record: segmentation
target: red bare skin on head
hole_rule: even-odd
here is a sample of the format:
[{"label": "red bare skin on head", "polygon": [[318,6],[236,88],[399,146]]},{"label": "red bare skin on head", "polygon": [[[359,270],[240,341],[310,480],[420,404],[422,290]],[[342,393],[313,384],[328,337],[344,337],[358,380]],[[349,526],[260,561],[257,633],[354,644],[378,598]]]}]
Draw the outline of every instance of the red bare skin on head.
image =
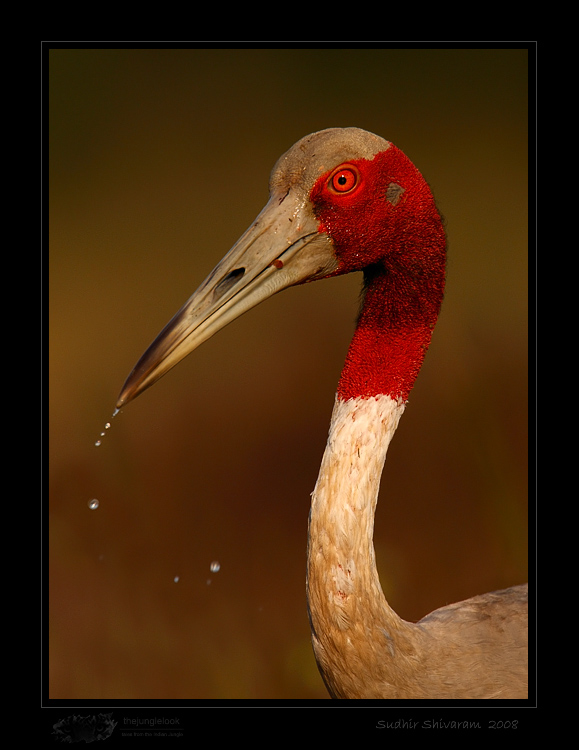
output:
[{"label": "red bare skin on head", "polygon": [[422,364],[442,302],[445,276],[445,237],[443,225],[428,185],[413,163],[393,145],[370,160],[360,159],[345,163],[319,178],[309,195],[322,231],[332,239],[340,267],[333,275],[362,269],[365,279],[364,302],[338,388],[338,395],[344,400],[357,396],[367,397],[383,394],[406,400]]}]

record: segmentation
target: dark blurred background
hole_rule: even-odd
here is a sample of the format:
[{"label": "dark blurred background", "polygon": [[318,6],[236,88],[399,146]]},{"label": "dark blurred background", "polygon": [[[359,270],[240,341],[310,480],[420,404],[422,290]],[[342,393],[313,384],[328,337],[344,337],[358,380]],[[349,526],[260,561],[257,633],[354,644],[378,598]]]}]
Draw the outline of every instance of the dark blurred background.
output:
[{"label": "dark blurred background", "polygon": [[[449,250],[447,294],[432,345],[387,459],[376,520],[375,544],[383,591],[403,618],[415,620],[441,605],[527,580],[527,51],[523,49],[54,49],[49,52],[50,154],[50,695],[52,699],[327,698],[310,647],[304,583],[308,508],[326,438],[336,385],[354,324],[361,277],[345,277],[292,289],[264,303],[217,335],[116,417],[100,448],[95,446],[126,376],[146,347],[253,219],[267,199],[268,175],[277,158],[303,135],[326,127],[356,125],[389,139],[407,153],[429,181],[447,223]],[[100,500],[98,511],[87,508],[91,497]]]}]

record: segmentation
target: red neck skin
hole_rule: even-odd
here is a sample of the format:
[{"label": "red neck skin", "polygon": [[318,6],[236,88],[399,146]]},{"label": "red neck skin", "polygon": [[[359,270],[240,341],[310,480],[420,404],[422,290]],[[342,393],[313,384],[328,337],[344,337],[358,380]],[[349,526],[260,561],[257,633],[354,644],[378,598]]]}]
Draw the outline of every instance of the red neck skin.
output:
[{"label": "red neck skin", "polygon": [[350,194],[335,195],[327,189],[328,175],[321,176],[310,195],[321,230],[331,237],[340,266],[335,275],[363,269],[365,282],[363,305],[338,386],[338,397],[343,400],[384,394],[406,402],[427,351],[443,298],[445,277],[445,236],[442,221],[427,183],[409,159],[392,144],[387,150],[379,153],[371,161],[362,159],[348,162],[358,167],[361,178],[359,186]]}]

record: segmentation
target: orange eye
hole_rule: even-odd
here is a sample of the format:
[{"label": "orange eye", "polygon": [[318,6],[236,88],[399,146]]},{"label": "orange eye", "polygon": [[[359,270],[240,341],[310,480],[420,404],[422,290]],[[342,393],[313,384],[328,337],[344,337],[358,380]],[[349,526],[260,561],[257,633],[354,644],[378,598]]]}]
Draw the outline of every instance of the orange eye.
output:
[{"label": "orange eye", "polygon": [[339,193],[344,193],[349,192],[355,188],[359,181],[359,171],[352,165],[345,165],[336,169],[329,179],[329,186],[332,191]]}]

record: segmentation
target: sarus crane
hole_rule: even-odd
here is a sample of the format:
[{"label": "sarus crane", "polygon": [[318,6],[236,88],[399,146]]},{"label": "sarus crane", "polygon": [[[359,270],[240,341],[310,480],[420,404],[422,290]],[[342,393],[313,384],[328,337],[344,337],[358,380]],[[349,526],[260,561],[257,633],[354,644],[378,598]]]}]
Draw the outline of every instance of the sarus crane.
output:
[{"label": "sarus crane", "polygon": [[370,132],[350,127],[326,129],[304,137],[279,158],[270,176],[270,199],[251,225],[149,347],[130,374],[120,394],[116,408],[123,407],[224,326],[265,299],[290,286],[356,271],[363,272],[363,301],[337,389],[327,443],[311,502],[307,554],[307,598],[313,648],[320,673],[331,696],[338,699],[524,699],[528,692],[527,584],[478,596],[438,609],[414,624],[401,619],[387,603],[379,581],[373,545],[374,516],[386,454],[429,345],[442,302],[445,282],[446,242],[443,224],[428,184],[412,162],[395,145]]}]

